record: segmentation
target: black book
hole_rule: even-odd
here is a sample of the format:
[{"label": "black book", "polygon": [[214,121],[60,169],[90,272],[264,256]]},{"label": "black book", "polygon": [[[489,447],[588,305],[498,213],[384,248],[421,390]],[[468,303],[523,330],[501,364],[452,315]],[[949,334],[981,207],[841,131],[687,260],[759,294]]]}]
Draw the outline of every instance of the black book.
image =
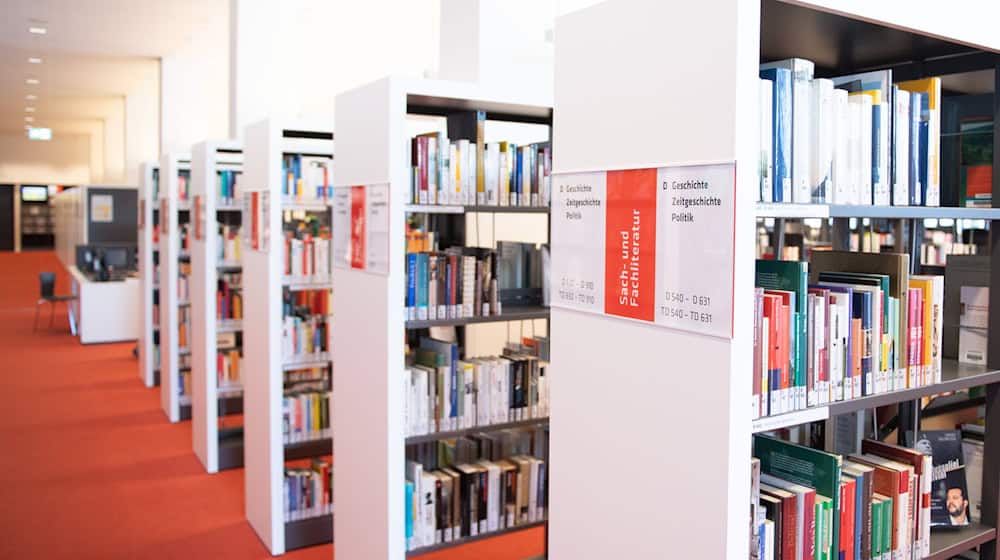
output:
[{"label": "black book", "polygon": [[[969,498],[962,446],[961,430],[938,430],[936,431],[919,431],[913,449],[933,456],[933,469],[931,495],[931,527],[951,527],[968,525],[970,520]],[[911,432],[908,437],[913,440]]]}]

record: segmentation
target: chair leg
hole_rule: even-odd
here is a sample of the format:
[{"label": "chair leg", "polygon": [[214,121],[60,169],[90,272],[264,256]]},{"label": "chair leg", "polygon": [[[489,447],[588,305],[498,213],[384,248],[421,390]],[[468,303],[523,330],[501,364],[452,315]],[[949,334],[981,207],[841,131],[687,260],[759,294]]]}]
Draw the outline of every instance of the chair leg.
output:
[{"label": "chair leg", "polygon": [[55,302],[50,302],[50,318],[49,329],[51,329],[54,323],[54,312]]},{"label": "chair leg", "polygon": [[37,323],[39,316],[39,309],[41,302],[42,301],[36,301],[36,310],[34,319],[33,324],[33,332],[37,332]]}]

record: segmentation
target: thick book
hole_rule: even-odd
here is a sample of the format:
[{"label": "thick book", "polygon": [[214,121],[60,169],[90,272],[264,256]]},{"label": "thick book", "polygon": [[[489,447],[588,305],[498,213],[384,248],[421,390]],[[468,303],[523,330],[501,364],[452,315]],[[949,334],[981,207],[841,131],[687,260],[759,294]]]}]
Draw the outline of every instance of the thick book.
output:
[{"label": "thick book", "polygon": [[816,519],[815,515],[816,493],[815,489],[790,482],[768,474],[761,474],[761,484],[767,486],[781,489],[796,496],[797,515],[796,520],[796,558],[801,558],[809,560],[815,557],[816,549]]},{"label": "thick book", "polygon": [[932,468],[932,459],[931,455],[912,449],[865,438],[862,442],[862,452],[869,454],[881,456],[913,467],[914,473],[917,478],[917,499],[914,509],[914,518],[917,549],[922,557],[930,554],[930,534],[931,512],[930,508],[932,484],[931,478]]},{"label": "thick book", "polygon": [[840,490],[842,458],[838,455],[828,453],[766,436],[756,435],[753,441],[754,455],[760,459],[762,472],[798,484],[816,489],[817,493],[831,498],[833,514],[830,545],[827,549],[830,558],[836,558],[836,549],[840,541],[840,523],[839,519],[840,505]]},{"label": "thick book", "polygon": [[961,430],[936,430],[934,431],[919,431],[914,446],[917,451],[931,455],[933,464],[929,502],[930,516],[930,527],[951,527],[968,525],[970,521],[969,497],[962,446]]}]

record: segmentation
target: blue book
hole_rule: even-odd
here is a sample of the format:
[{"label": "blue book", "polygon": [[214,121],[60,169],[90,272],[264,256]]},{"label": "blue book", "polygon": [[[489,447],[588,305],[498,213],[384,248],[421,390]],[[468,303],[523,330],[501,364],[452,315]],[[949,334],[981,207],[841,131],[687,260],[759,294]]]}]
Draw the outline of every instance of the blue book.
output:
[{"label": "blue book", "polygon": [[416,320],[416,286],[417,280],[416,276],[417,262],[417,253],[407,253],[407,262],[406,266],[407,282],[406,304],[407,320]]},{"label": "blue book", "polygon": [[854,559],[861,560],[863,557],[861,553],[862,547],[862,537],[864,532],[863,517],[865,498],[864,476],[855,476],[856,497],[855,495],[855,522],[854,551]]},{"label": "blue book", "polygon": [[772,142],[771,152],[773,173],[772,188],[772,201],[777,202],[791,201],[791,154],[792,142],[791,138],[792,122],[792,79],[791,72],[785,68],[771,68],[760,71],[760,77],[772,81],[772,113],[773,117]]},{"label": "blue book", "polygon": [[516,151],[515,168],[515,187],[514,191],[517,195],[516,197],[519,205],[523,204],[523,198],[524,194],[522,191],[523,163],[523,153],[521,149],[517,147]]},{"label": "blue book", "polygon": [[[414,535],[414,522],[413,518],[414,502],[414,483],[408,480],[405,484],[405,535],[408,544]],[[407,549],[411,548],[407,545]]]},{"label": "blue book", "polygon": [[418,253],[417,258],[416,312],[417,320],[428,320],[428,306],[429,296],[428,292],[429,286],[429,255],[425,253]]},{"label": "blue book", "polygon": [[[910,205],[923,205],[923,200],[921,195],[924,190],[921,180],[921,170],[926,168],[923,161],[920,140],[921,110],[924,94],[910,92],[910,142],[909,155],[910,159],[909,180],[909,187]],[[926,176],[926,170],[923,175]]]},{"label": "blue book", "polygon": [[872,171],[872,203],[877,204],[881,201],[877,200],[879,188],[878,185],[881,185],[887,179],[881,176],[881,171],[882,167],[880,159],[881,158],[882,114],[883,106],[880,104],[873,103],[872,108],[872,152],[871,157]]},{"label": "blue book", "polygon": [[[927,205],[927,191],[929,183],[928,170],[929,172],[929,162],[927,157],[922,157],[919,163],[919,177],[920,191],[919,196],[922,205]],[[929,130],[930,122],[922,120],[919,125],[919,153],[923,156],[930,153],[928,145],[929,139]]]}]

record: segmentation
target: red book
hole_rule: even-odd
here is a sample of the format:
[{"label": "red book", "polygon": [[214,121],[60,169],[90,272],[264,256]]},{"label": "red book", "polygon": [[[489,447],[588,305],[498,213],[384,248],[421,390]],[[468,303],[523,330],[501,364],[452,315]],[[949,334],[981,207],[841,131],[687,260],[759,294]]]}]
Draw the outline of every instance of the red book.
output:
[{"label": "red book", "polygon": [[762,346],[763,340],[763,300],[764,294],[762,288],[755,288],[754,299],[754,318],[753,359],[754,361],[752,371],[752,405],[755,417],[763,414],[764,409],[762,405],[761,395],[762,391],[762,356],[763,350]]},{"label": "red book", "polygon": [[429,159],[428,154],[429,148],[428,143],[430,138],[423,136],[419,137],[420,163],[419,172],[421,196],[421,202],[428,202],[428,177]]},{"label": "red book", "polygon": [[816,521],[815,517],[816,489],[793,483],[768,474],[761,474],[760,483],[789,492],[795,495],[797,500],[802,500],[802,533],[797,535],[801,542],[804,560],[812,560],[816,553]]},{"label": "red book", "polygon": [[855,545],[856,481],[853,477],[847,476],[843,476],[841,481],[840,490],[841,494],[840,499],[841,508],[840,513],[840,558],[844,560],[854,560]]},{"label": "red book", "polygon": [[781,377],[780,358],[784,340],[780,335],[780,297],[765,293],[763,303],[763,313],[768,322],[768,345],[767,351],[768,374],[768,394],[762,395],[766,401],[765,410],[772,414],[779,410],[778,405]]}]

